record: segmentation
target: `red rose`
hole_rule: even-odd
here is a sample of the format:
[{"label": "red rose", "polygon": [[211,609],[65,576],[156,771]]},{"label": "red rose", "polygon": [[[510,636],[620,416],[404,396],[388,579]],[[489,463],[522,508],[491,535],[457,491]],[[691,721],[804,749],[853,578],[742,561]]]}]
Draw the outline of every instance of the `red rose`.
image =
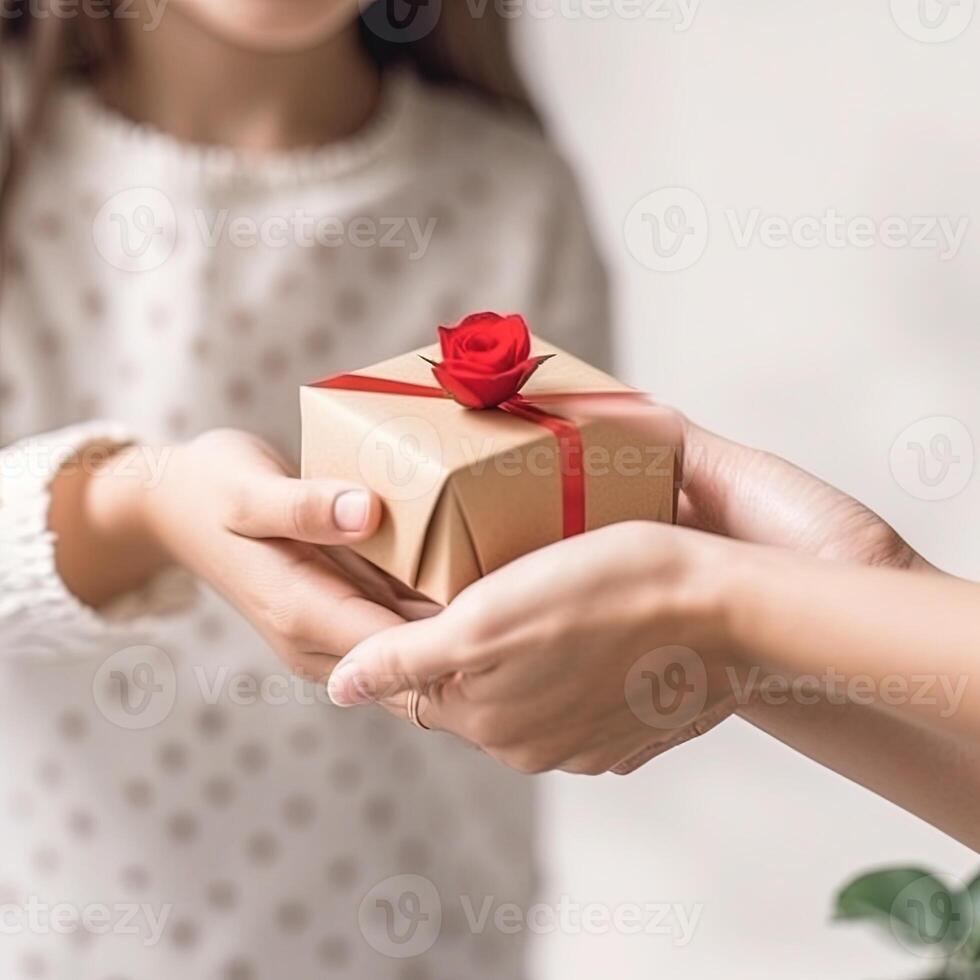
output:
[{"label": "red rose", "polygon": [[530,332],[522,316],[515,314],[504,316],[489,312],[468,315],[454,328],[439,326],[438,331],[443,361],[439,363],[431,362],[434,376],[442,388],[455,400],[467,408],[478,409],[492,408],[506,401],[518,392],[548,355],[530,357]]}]

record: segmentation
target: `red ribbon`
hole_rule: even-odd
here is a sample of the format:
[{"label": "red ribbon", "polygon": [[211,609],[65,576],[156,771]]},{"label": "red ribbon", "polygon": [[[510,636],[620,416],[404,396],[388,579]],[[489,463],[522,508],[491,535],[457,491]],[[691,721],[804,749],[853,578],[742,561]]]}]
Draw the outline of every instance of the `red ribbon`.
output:
[{"label": "red ribbon", "polygon": [[[573,397],[568,395],[551,395],[532,400],[518,394],[497,406],[500,410],[543,427],[555,435],[558,443],[561,481],[563,538],[570,537],[585,532],[585,482],[582,462],[583,449],[580,431],[575,423],[563,417],[547,412],[533,402],[553,398]],[[441,388],[357,374],[342,374],[315,382],[312,387],[383,394],[393,394],[444,399],[452,397]]]}]

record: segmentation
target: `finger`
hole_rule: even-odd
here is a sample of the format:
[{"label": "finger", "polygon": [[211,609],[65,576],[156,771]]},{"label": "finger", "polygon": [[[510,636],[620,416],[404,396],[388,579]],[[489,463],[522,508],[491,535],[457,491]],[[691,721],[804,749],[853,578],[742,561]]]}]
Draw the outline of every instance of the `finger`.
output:
[{"label": "finger", "polygon": [[362,642],[374,635],[403,623],[403,618],[396,612],[364,596],[355,585],[337,574],[327,563],[317,566],[295,591],[292,600],[297,618],[294,634],[301,649],[307,652],[323,653],[341,658]]},{"label": "finger", "polygon": [[340,547],[326,550],[331,560],[336,564],[347,578],[354,582],[365,596],[395,611],[406,620],[426,618],[439,612],[443,607],[428,599],[351,550]]},{"label": "finger", "polygon": [[[439,685],[431,685],[428,693],[420,693],[416,713],[420,728],[432,731],[449,732],[458,736],[460,732],[452,723],[453,712],[444,710],[446,702],[440,692]],[[381,699],[377,702],[391,714],[406,722],[411,722],[408,708],[411,691],[401,691]]]},{"label": "finger", "polygon": [[613,758],[608,751],[578,755],[556,767],[560,771],[571,774],[592,776],[603,774],[609,771],[611,765],[615,763],[617,757]]},{"label": "finger", "polygon": [[[649,402],[621,400],[602,408],[603,414],[616,418],[617,423],[642,434],[647,444],[676,447],[678,459],[676,477],[682,493],[678,502],[678,524],[734,534],[745,495],[748,463],[763,457],[791,469],[796,469],[780,458],[726,439],[695,424],[681,412],[671,406]],[[753,489],[765,480],[766,474],[757,471],[747,478]]]},{"label": "finger", "polygon": [[682,492],[678,516],[679,523],[760,543],[779,543],[771,540],[772,526],[758,519],[756,509],[762,492],[772,495],[785,477],[782,467],[792,470],[792,466],[777,457],[728,440],[685,419],[684,424],[684,459],[682,473]]},{"label": "finger", "polygon": [[456,673],[462,662],[458,634],[453,630],[450,614],[444,611],[432,617],[404,624],[369,637],[352,650],[332,675],[328,693],[335,704],[345,706],[393,697],[412,688],[424,692],[436,679]]},{"label": "finger", "polygon": [[572,756],[568,758],[557,767],[562,771],[577,774],[594,775],[611,771],[616,772],[616,767],[623,763],[624,758],[631,760],[636,754],[637,735],[635,730],[629,734],[616,736],[592,745],[587,744]]},{"label": "finger", "polygon": [[283,538],[323,545],[348,545],[366,539],[374,533],[381,519],[382,509],[380,498],[368,489],[351,482],[328,479],[303,479],[271,474],[244,481],[235,491],[228,523],[229,529],[247,537],[262,538]]},{"label": "finger", "polygon": [[785,547],[806,547],[808,530],[815,525],[814,516],[846,507],[858,522],[862,512],[872,516],[860,504],[857,518],[852,514],[855,503],[847,495],[777,455],[731,441],[697,425],[672,407],[647,401],[638,392],[632,397],[570,398],[548,403],[567,413],[615,420],[616,424],[630,430],[648,446],[672,446],[679,449],[679,478],[678,523],[760,544],[770,544]]},{"label": "finger", "polygon": [[678,464],[674,473],[681,493],[678,500],[677,522],[682,525],[723,533],[732,533],[737,524],[744,493],[744,464],[755,451],[724,439],[694,424],[681,413],[668,406],[656,404],[637,392],[631,397],[567,397],[548,402],[548,409],[566,414],[613,421],[619,427],[632,433],[644,446],[669,446],[675,448]]},{"label": "finger", "polygon": [[390,608],[407,621],[412,621],[430,618],[442,611],[443,607],[429,600],[413,599],[402,599],[398,598],[391,604]]},{"label": "finger", "polygon": [[301,679],[319,685],[326,685],[332,671],[340,661],[340,657],[320,653],[295,653],[289,659],[289,668],[292,673]]},{"label": "finger", "polygon": [[[354,584],[346,578],[319,548],[290,541],[270,540],[257,543],[240,538],[238,566],[243,584],[242,588],[226,590],[226,597],[241,609],[272,645],[287,659],[304,654],[325,654],[339,659],[368,636],[404,622],[397,613],[365,597]],[[225,556],[228,561],[236,561],[235,551]]]},{"label": "finger", "polygon": [[817,518],[840,509],[866,511],[842,492],[779,456],[730,441],[685,419],[685,445],[682,490],[678,518],[679,523],[724,534],[745,541],[793,548],[808,547],[808,535],[818,532],[821,523]]},{"label": "finger", "polygon": [[642,749],[627,756],[618,763],[610,767],[610,771],[620,775],[627,775],[662,754],[708,732],[732,714],[736,705],[736,699],[732,697],[722,701],[701,715],[695,722],[678,732],[646,746]]}]

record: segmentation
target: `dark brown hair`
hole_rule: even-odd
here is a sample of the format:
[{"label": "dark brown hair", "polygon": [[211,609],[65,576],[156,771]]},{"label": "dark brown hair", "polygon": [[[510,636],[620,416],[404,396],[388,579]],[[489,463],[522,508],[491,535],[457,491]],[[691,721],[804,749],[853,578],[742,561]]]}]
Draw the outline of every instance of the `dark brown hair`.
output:
[{"label": "dark brown hair", "polygon": [[[0,227],[2,230],[19,175],[24,171],[34,136],[40,127],[51,88],[63,72],[94,76],[114,53],[112,17],[93,17],[91,5],[73,3],[71,17],[56,14],[61,0],[0,0],[0,49],[14,43],[25,50],[28,69],[25,104],[14,113],[4,90],[0,88]],[[495,12],[494,3],[486,3],[478,17],[470,13],[465,0],[443,0],[431,32],[417,40],[402,42],[384,40],[360,22],[362,40],[367,50],[381,66],[403,61],[413,65],[421,76],[437,81],[471,88],[500,102],[511,104],[530,114],[530,107],[510,56],[505,22]]]}]

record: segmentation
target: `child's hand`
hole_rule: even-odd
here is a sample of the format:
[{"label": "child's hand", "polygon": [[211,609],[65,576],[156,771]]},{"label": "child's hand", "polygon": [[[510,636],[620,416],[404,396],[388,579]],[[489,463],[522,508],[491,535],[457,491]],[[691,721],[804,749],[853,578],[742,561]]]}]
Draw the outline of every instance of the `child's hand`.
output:
[{"label": "child's hand", "polygon": [[[51,524],[59,537],[59,567],[70,588],[93,606],[136,584],[168,559],[181,564],[211,584],[242,612],[293,670],[320,681],[327,676],[338,658],[360,640],[385,627],[403,622],[402,616],[367,597],[321,546],[350,544],[368,538],[377,527],[382,509],[379,499],[363,487],[331,480],[297,480],[274,450],[253,435],[233,430],[214,430],[163,455],[162,476],[154,486],[149,479],[123,475],[126,465],[104,466],[77,486],[72,497],[65,488],[55,481]],[[113,460],[140,468],[145,452],[139,447],[122,450]],[[128,565],[132,569],[128,578],[119,571]]]}]

